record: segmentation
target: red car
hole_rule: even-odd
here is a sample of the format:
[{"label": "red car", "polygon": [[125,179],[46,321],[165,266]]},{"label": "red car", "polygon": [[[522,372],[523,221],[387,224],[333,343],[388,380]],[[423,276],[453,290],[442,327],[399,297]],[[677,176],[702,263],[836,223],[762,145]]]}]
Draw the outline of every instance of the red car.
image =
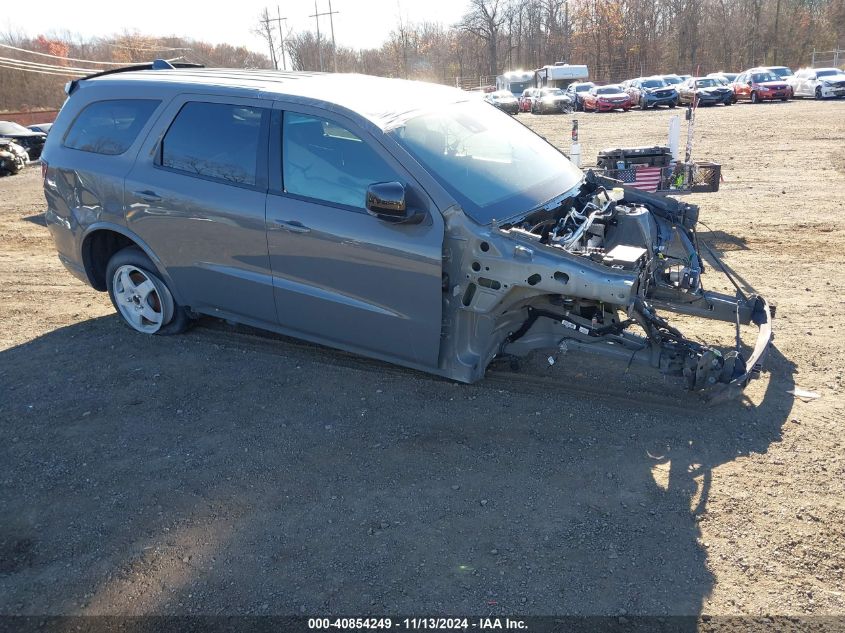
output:
[{"label": "red car", "polygon": [[734,96],[734,101],[743,100],[750,100],[753,104],[761,101],[778,99],[785,101],[793,96],[792,88],[771,71],[764,69],[751,69],[739,75],[732,85]]},{"label": "red car", "polygon": [[532,104],[535,97],[539,90],[538,88],[526,88],[518,99],[519,109],[520,112],[532,112]]},{"label": "red car", "polygon": [[620,109],[627,111],[631,108],[632,103],[628,94],[618,85],[607,85],[594,87],[582,97],[584,111],[594,111],[599,112]]}]

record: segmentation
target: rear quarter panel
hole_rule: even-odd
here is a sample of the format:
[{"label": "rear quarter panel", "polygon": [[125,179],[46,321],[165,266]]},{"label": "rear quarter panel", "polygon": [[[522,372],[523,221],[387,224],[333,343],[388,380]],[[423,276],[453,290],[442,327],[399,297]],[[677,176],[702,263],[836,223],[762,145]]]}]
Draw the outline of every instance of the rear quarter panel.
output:
[{"label": "rear quarter panel", "polygon": [[[48,164],[44,185],[46,204],[45,220],[54,240],[61,259],[69,266],[83,267],[81,249],[83,240],[89,228],[95,225],[105,227],[125,227],[124,208],[124,179],[134,163],[140,146],[170,97],[166,94],[150,94],[149,88],[137,89],[122,87],[119,91],[107,85],[100,86],[93,82],[89,84],[82,83],[66,101],[59,114],[48,138],[42,157]],[[132,99],[160,99],[160,103],[128,149],[120,155],[105,155],[64,147],[64,140],[73,123],[84,108],[97,100]]]}]

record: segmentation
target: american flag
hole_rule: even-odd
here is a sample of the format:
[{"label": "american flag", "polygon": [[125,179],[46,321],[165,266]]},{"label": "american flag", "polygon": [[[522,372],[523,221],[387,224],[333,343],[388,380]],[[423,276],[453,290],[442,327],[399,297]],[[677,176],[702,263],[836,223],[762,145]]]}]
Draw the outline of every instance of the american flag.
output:
[{"label": "american flag", "polygon": [[615,178],[632,187],[649,192],[656,192],[661,182],[662,167],[641,166],[628,169],[618,170]]}]

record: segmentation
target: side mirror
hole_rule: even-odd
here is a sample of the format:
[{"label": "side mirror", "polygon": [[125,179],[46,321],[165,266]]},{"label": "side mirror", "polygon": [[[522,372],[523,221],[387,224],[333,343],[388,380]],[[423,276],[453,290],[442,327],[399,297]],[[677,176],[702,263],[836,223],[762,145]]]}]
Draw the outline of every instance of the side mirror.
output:
[{"label": "side mirror", "polygon": [[405,186],[398,182],[382,182],[369,185],[366,194],[366,209],[368,213],[385,222],[398,223],[409,223],[422,218],[422,213],[418,214],[408,210],[405,199]]}]

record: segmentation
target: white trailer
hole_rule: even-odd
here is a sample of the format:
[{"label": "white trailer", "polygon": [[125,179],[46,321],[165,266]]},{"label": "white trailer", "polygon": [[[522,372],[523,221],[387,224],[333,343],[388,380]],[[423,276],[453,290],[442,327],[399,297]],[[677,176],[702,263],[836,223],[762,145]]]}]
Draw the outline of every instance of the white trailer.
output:
[{"label": "white trailer", "polygon": [[516,70],[505,73],[496,77],[496,90],[507,90],[511,92],[516,96],[520,96],[525,89],[530,87],[534,87],[535,73],[531,71]]},{"label": "white trailer", "polygon": [[534,71],[536,85],[539,87],[550,87],[563,88],[576,81],[582,81],[589,78],[589,73],[586,65],[576,65],[559,62],[552,65],[547,65]]}]

